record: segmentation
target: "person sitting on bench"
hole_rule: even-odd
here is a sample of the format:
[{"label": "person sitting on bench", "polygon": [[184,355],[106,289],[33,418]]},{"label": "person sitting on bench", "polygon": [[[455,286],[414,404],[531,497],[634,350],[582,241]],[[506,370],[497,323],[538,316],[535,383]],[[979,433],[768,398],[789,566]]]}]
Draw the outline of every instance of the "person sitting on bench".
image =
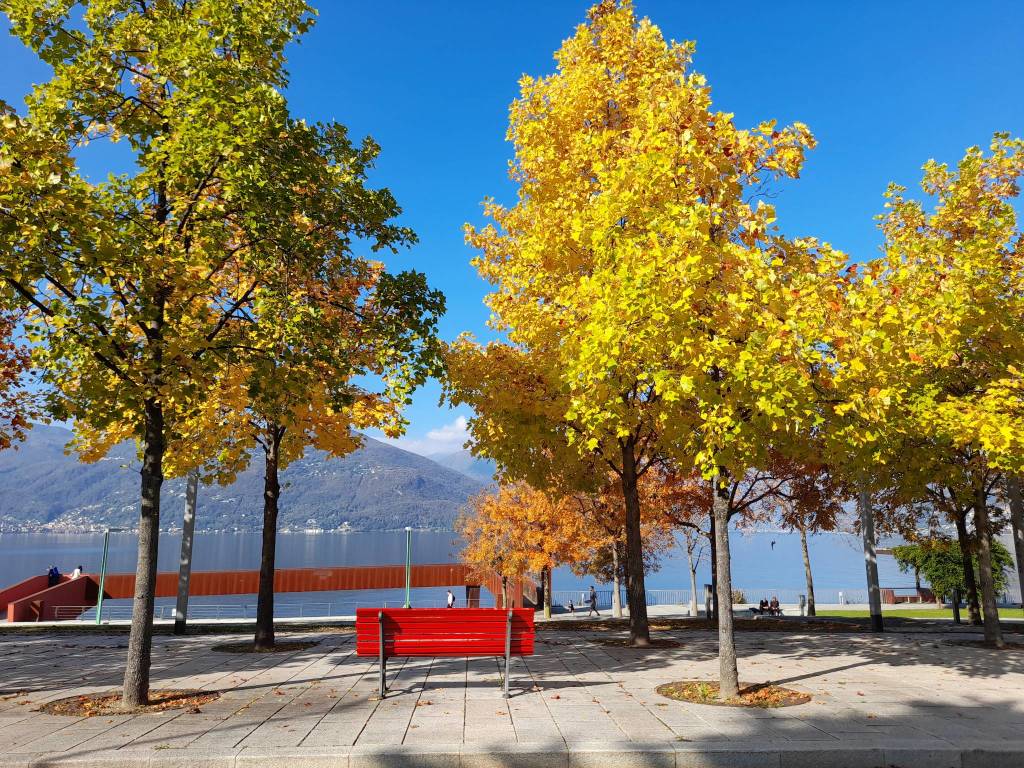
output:
[{"label": "person sitting on bench", "polygon": [[769,604],[769,615],[774,616],[781,616],[782,612],[777,596],[773,596]]}]

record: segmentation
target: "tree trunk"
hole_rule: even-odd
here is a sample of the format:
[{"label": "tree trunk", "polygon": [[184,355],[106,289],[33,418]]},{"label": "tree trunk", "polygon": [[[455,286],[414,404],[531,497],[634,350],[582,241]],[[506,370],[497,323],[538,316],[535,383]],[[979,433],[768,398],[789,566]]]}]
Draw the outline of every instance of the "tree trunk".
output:
[{"label": "tree trunk", "polygon": [[1011,528],[1014,545],[1014,553],[1018,577],[1022,609],[1024,609],[1024,497],[1022,497],[1020,477],[1009,475],[1005,478],[1011,516]]},{"label": "tree trunk", "polygon": [[717,571],[718,622],[719,636],[719,665],[720,699],[731,699],[738,695],[738,675],[733,622],[730,552],[728,534],[729,504],[729,487],[727,481],[728,477],[723,469],[714,479],[713,513],[715,528]]},{"label": "tree trunk", "polygon": [[806,583],[807,593],[807,616],[816,616],[814,589],[812,573],[807,540],[807,534],[806,527],[800,527],[802,552]]},{"label": "tree trunk", "polygon": [[551,589],[552,569],[547,567],[542,570],[542,582],[544,602],[543,607],[544,619],[551,619]]},{"label": "tree trunk", "polygon": [[274,613],[274,589],[277,523],[278,519],[280,490],[279,475],[279,448],[284,429],[271,422],[265,436],[265,472],[261,562],[257,602],[257,615],[254,642],[256,649],[272,649],[275,644]]},{"label": "tree trunk", "polygon": [[872,631],[879,632],[884,631],[884,626],[881,605],[881,601],[874,533],[874,514],[870,491],[863,487],[858,494],[858,503],[865,563],[870,615]]},{"label": "tree trunk", "polygon": [[612,613],[614,618],[622,618],[622,610],[620,590],[620,580],[618,554],[618,541],[617,539],[612,542],[612,562],[613,566],[612,595]]},{"label": "tree trunk", "polygon": [[625,502],[626,522],[626,569],[628,573],[627,586],[627,600],[629,609],[630,645],[636,647],[645,647],[650,645],[650,638],[646,599],[643,554],[641,531],[641,514],[634,442],[631,438],[622,445],[622,456],[623,462],[621,484]]},{"label": "tree trunk", "polygon": [[162,462],[165,448],[164,437],[164,419],[162,406],[156,399],[146,399],[144,408],[145,426],[141,475],[141,496],[137,562],[132,617],[123,685],[122,706],[131,709],[148,704],[157,564],[160,504],[160,492],[163,479]]},{"label": "tree trunk", "polygon": [[193,471],[188,474],[186,489],[186,501],[183,522],[181,547],[180,551],[178,588],[175,613],[174,634],[179,635],[184,634],[186,627],[193,545],[196,507],[199,477],[198,471]]},{"label": "tree trunk", "polygon": [[707,618],[717,620],[719,608],[717,587],[718,581],[717,535],[716,532],[717,528],[714,514],[712,514],[709,526],[710,531],[709,536],[711,565],[710,563],[712,592],[711,599],[711,615]]},{"label": "tree trunk", "polygon": [[998,648],[1005,647],[1000,627],[992,566],[990,528],[989,524],[987,492],[982,484],[975,491],[974,517],[978,552],[979,573],[981,585],[983,616],[983,630],[986,643]]},{"label": "tree trunk", "polygon": [[689,540],[687,540],[687,554],[690,582],[690,613],[692,617],[697,618],[699,614],[698,608],[697,591],[696,568],[693,562],[693,548]]},{"label": "tree trunk", "polygon": [[982,624],[979,598],[973,563],[973,544],[967,529],[966,520],[966,510],[955,514],[955,522],[961,554],[968,611],[970,624],[977,626]]}]

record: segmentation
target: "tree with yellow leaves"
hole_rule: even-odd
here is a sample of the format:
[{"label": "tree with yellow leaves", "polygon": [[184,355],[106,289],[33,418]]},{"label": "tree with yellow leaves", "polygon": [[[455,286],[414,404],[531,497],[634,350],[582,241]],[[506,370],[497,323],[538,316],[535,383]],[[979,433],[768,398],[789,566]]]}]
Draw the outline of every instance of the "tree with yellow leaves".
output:
[{"label": "tree with yellow leaves", "polygon": [[440,370],[436,323],[444,311],[444,295],[429,288],[422,273],[389,274],[382,264],[352,252],[352,238],[368,241],[373,250],[390,249],[415,241],[411,231],[392,223],[400,211],[390,191],[368,189],[365,180],[379,149],[371,140],[353,147],[341,125],[309,126],[297,121],[267,151],[267,165],[289,169],[287,178],[263,190],[264,213],[259,219],[257,249],[282,267],[253,285],[246,321],[235,325],[230,339],[235,352],[228,358],[217,385],[182,442],[215,459],[214,469],[237,471],[249,461],[254,449],[262,453],[265,472],[262,547],[254,647],[262,650],[274,647],[274,582],[277,524],[281,492],[279,473],[311,447],[338,458],[360,447],[360,431],[374,426],[395,437],[405,428],[400,412],[412,390]]},{"label": "tree with yellow leaves", "polygon": [[[450,399],[475,407],[471,430],[478,450],[518,473],[559,466],[567,448],[609,467],[619,477],[625,505],[631,643],[649,644],[644,591],[639,480],[663,455],[696,467],[719,485],[753,465],[772,437],[787,438],[814,419],[809,371],[821,355],[813,328],[820,320],[821,285],[843,259],[811,240],[786,241],[774,231],[774,208],[749,198],[777,177],[796,177],[813,139],[805,125],[780,128],[768,121],[749,131],[737,128],[730,114],[713,110],[706,80],[689,69],[694,45],[667,43],[656,26],[635,16],[630,3],[607,0],[590,9],[588,19],[556,54],[557,73],[543,78],[524,77],[511,111],[508,135],[516,150],[511,174],[520,187],[515,206],[485,205],[494,225],[468,231],[468,241],[482,252],[474,264],[496,289],[487,299],[496,329],[505,332],[509,343],[479,348],[466,339],[452,349]],[[730,619],[722,612],[723,696],[734,695],[736,676]],[[727,530],[718,528],[719,574],[729,571]],[[511,457],[505,443],[521,441],[532,447]],[[730,589],[729,578],[720,578],[719,589]]]},{"label": "tree with yellow leaves", "polygon": [[[26,326],[55,417],[73,421],[77,449],[85,460],[99,460],[112,444],[135,439],[141,457],[139,542],[133,610],[122,701],[129,710],[148,703],[162,483],[166,474],[181,473],[219,453],[207,443],[188,444],[204,414],[221,412],[211,395],[242,379],[248,403],[280,403],[269,391],[294,400],[299,414],[322,403],[351,414],[360,397],[333,397],[362,372],[401,369],[403,346],[391,350],[382,338],[402,338],[401,324],[409,315],[374,309],[401,303],[397,294],[413,284],[412,305],[428,296],[420,278],[375,278],[369,296],[352,287],[377,269],[350,255],[351,240],[374,232],[398,211],[389,193],[365,190],[362,170],[377,150],[371,141],[359,150],[349,147],[339,126],[310,127],[288,116],[284,48],[312,25],[312,10],[303,0],[203,0],[199,4],[1,0],[13,32],[53,70],[52,78],[34,88],[24,114],[0,109],[0,302],[28,312]],[[328,366],[333,349],[351,350],[352,338],[326,338],[329,311],[355,318],[345,329],[375,338],[342,378],[311,395],[312,360]],[[124,142],[132,156],[131,171],[94,183],[80,173],[73,158],[80,148],[95,141]],[[268,374],[274,363],[299,359],[304,373],[278,379]],[[415,352],[410,369],[395,376],[394,402],[418,375]],[[295,339],[322,320],[323,329],[305,348]],[[374,306],[365,325],[360,312]]]},{"label": "tree with yellow leaves", "polygon": [[973,515],[986,641],[1002,646],[991,561],[990,495],[992,471],[1018,473],[1024,466],[1024,432],[1021,428],[1020,394],[1024,385],[1018,366],[1024,352],[1024,245],[1012,201],[1019,193],[1019,181],[1024,171],[1024,141],[996,133],[987,151],[971,147],[954,170],[932,160],[924,166],[922,190],[936,201],[931,212],[920,202],[906,198],[904,188],[892,185],[887,194],[887,213],[881,218],[885,256],[864,265],[850,291],[848,321],[837,325],[835,381],[839,404],[834,409],[846,426],[837,432],[884,475],[879,465],[897,454],[885,445],[909,444],[914,449],[899,454],[911,462],[935,468],[927,481],[939,483],[953,474],[964,473],[961,485]]}]

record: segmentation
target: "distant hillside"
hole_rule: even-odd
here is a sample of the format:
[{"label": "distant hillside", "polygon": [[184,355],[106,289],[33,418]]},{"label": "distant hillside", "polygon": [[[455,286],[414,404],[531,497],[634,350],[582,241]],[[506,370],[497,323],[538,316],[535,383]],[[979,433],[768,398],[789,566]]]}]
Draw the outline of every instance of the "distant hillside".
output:
[{"label": "distant hillside", "polygon": [[454,452],[429,454],[428,458],[443,466],[478,479],[486,483],[493,481],[496,468],[493,460],[474,457],[467,449]]},{"label": "distant hillside", "polygon": [[[307,528],[373,530],[404,528],[449,528],[468,497],[482,488],[483,482],[425,458],[366,437],[364,448],[340,460],[313,450],[283,471],[280,525],[282,530]],[[106,458],[90,466],[63,452],[72,433],[60,427],[37,425],[19,450],[0,451],[0,530],[94,530],[109,527],[135,527],[138,513],[139,474],[134,445],[121,444]],[[196,526],[204,530],[258,530],[262,520],[262,461],[259,456],[231,487],[200,486]],[[180,527],[184,498],[184,481],[168,479],[163,486],[161,528]]]}]

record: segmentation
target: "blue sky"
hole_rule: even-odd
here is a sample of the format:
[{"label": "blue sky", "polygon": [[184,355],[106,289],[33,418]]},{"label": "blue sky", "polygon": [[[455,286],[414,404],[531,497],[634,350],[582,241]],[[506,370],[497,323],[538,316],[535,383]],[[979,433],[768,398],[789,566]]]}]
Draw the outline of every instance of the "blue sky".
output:
[{"label": "blue sky", "polygon": [[[708,76],[717,108],[734,113],[741,128],[769,118],[808,123],[819,142],[800,180],[785,185],[775,202],[783,230],[792,235],[815,235],[859,259],[872,256],[880,243],[873,218],[881,209],[882,193],[890,180],[914,187],[926,159],[956,162],[968,145],[986,144],[995,130],[1024,135],[1024,2],[998,2],[734,2],[727,6],[693,0],[635,0],[636,11],[658,24],[667,38],[698,42],[694,67]],[[372,182],[392,189],[404,210],[403,221],[420,235],[419,246],[386,261],[393,269],[418,268],[447,295],[449,311],[440,328],[448,340],[467,330],[486,338],[487,311],[480,301],[488,289],[467,263],[473,254],[463,243],[462,224],[481,221],[480,202],[486,195],[511,202],[515,192],[505,173],[511,149],[504,140],[508,109],[521,74],[542,75],[553,71],[552,53],[584,18],[589,1],[518,0],[512,3],[320,0],[318,25],[289,53],[291,84],[288,94],[293,114],[312,120],[339,120],[357,137],[371,134],[383,148]],[[422,453],[455,450],[462,446],[466,413],[437,408],[439,388],[433,383],[417,393],[408,414],[411,424],[404,446]],[[32,83],[44,79],[48,72],[12,37],[0,36],[0,98],[18,106]],[[101,172],[101,155],[83,164],[86,171]]]}]

